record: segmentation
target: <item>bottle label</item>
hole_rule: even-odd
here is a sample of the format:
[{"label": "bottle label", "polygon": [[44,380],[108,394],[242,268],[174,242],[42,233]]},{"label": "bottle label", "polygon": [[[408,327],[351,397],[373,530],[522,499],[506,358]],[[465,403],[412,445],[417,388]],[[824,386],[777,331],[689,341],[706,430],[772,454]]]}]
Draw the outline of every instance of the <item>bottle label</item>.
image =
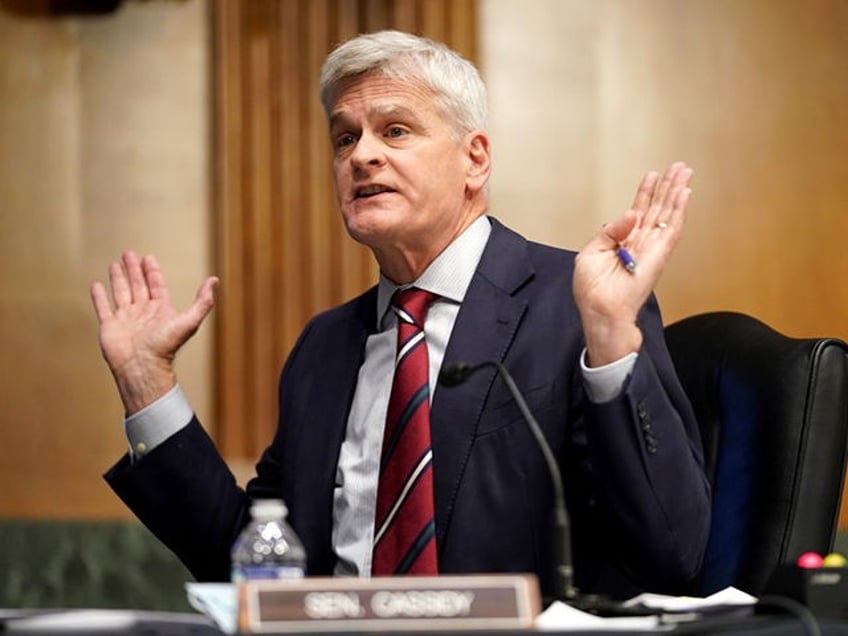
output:
[{"label": "bottle label", "polygon": [[303,578],[305,574],[302,567],[289,565],[267,564],[269,565],[244,565],[233,569],[232,580],[235,582],[251,580],[288,579],[297,578]]}]

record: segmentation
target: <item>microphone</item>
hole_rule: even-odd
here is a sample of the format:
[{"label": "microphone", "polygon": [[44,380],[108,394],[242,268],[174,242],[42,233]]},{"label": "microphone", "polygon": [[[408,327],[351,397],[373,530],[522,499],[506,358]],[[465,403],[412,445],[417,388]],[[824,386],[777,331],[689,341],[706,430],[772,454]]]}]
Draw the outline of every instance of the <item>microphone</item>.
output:
[{"label": "microphone", "polygon": [[561,473],[558,464],[548,443],[537,421],[531,412],[522,394],[511,375],[499,361],[488,360],[472,366],[464,363],[452,365],[439,373],[439,384],[446,387],[452,387],[460,385],[479,369],[487,366],[496,367],[521,412],[543,455],[552,480],[554,501],[554,525],[552,538],[555,567],[555,581],[557,597],[571,603],[578,601],[579,592],[573,581],[573,568],[569,518],[565,504]]}]

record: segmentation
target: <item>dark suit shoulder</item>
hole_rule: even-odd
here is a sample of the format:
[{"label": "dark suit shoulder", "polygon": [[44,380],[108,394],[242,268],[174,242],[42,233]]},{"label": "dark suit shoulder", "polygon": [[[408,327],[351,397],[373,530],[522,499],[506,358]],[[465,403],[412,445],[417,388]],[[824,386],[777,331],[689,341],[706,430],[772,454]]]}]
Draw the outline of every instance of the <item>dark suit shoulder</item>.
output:
[{"label": "dark suit shoulder", "polygon": [[508,294],[515,294],[532,282],[535,289],[550,287],[550,291],[557,290],[561,293],[566,290],[569,296],[576,252],[569,250],[529,240],[520,234],[509,228],[493,217],[489,217],[492,224],[492,232],[478,268],[478,274],[488,280]]},{"label": "dark suit shoulder", "polygon": [[352,321],[369,332],[373,332],[376,324],[377,286],[374,286],[358,296],[341,304],[318,313],[309,320],[304,330],[304,334],[312,329],[332,327],[340,323],[348,324]]}]

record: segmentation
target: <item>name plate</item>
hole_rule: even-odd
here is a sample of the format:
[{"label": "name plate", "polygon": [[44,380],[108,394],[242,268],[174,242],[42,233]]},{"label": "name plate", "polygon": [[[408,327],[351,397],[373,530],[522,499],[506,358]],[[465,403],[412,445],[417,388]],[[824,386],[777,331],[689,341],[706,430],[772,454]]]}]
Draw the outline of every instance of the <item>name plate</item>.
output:
[{"label": "name plate", "polygon": [[464,576],[355,578],[351,577],[312,577],[303,579],[250,581],[239,584],[239,632],[245,634],[306,631],[368,631],[511,630],[531,629],[535,618],[541,610],[538,580],[534,575],[476,575]]}]

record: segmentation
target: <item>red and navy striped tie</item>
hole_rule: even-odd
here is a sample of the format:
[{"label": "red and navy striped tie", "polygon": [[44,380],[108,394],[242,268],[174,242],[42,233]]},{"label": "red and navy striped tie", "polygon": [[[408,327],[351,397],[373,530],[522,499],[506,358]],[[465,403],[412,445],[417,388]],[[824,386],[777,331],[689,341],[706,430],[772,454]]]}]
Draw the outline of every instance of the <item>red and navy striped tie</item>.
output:
[{"label": "red and navy striped tie", "polygon": [[428,306],[438,296],[420,289],[410,288],[396,293],[392,300],[392,307],[398,317],[398,348],[383,443],[376,509],[372,572],[374,576],[401,574],[434,575],[438,573],[436,550],[433,493],[432,457],[429,410],[430,403],[428,354],[423,329]]}]

